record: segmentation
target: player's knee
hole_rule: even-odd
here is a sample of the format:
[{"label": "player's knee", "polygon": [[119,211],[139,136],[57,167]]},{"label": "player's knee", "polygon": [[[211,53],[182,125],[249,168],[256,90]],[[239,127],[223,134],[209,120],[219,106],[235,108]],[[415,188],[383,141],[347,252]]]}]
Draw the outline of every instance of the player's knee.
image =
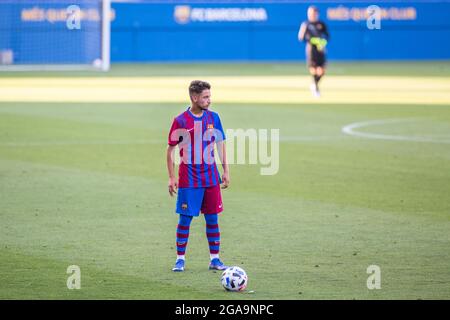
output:
[{"label": "player's knee", "polygon": [[218,215],[216,214],[204,214],[206,223],[210,225],[214,225],[218,223]]},{"label": "player's knee", "polygon": [[180,225],[189,226],[191,222],[193,217],[191,216],[184,215],[180,214],[179,221],[179,223]]}]

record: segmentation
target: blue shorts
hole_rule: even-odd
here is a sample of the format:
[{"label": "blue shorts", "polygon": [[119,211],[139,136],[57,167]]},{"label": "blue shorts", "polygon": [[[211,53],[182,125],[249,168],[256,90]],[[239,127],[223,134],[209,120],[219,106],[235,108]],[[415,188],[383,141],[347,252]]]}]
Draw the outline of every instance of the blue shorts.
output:
[{"label": "blue shorts", "polygon": [[200,211],[204,214],[216,214],[222,212],[223,208],[220,185],[215,186],[199,188],[179,188],[177,194],[177,198],[176,213],[191,216],[199,216]]}]

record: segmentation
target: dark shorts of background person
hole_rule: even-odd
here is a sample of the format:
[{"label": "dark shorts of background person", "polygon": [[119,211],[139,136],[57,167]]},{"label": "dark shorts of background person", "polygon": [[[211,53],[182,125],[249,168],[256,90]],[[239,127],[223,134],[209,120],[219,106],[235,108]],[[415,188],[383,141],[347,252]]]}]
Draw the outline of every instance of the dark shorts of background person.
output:
[{"label": "dark shorts of background person", "polygon": [[306,58],[307,66],[310,67],[316,68],[317,67],[325,67],[326,63],[326,57],[325,52],[317,50],[317,49],[309,45],[307,45],[306,52]]}]

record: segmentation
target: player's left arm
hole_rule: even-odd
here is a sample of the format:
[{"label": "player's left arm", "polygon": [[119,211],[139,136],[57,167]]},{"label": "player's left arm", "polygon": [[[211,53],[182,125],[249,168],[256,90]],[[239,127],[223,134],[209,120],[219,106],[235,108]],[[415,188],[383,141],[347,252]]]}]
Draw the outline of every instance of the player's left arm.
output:
[{"label": "player's left arm", "polygon": [[229,168],[227,160],[226,151],[226,145],[225,140],[223,140],[217,142],[217,147],[220,161],[221,161],[222,166],[223,170],[222,179],[222,189],[224,189],[228,187],[230,183],[230,179]]},{"label": "player's left arm", "polygon": [[327,25],[324,23],[322,23],[323,27],[323,33],[325,37],[326,40],[328,41],[330,37]]},{"label": "player's left arm", "polygon": [[224,189],[228,187],[230,183],[230,176],[229,169],[226,152],[226,144],[225,142],[226,138],[225,133],[223,129],[221,121],[219,116],[217,115],[215,119],[215,126],[216,128],[219,132],[219,139],[216,140],[216,144],[220,160],[223,168],[222,181],[222,189]]}]

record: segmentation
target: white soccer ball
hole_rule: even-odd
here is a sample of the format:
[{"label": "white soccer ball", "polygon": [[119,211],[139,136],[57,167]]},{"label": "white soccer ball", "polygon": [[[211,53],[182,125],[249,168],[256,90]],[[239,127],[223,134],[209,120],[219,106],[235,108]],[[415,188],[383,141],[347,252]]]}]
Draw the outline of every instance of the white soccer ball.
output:
[{"label": "white soccer ball", "polygon": [[224,288],[228,291],[242,291],[247,287],[248,281],[248,277],[246,273],[242,268],[235,266],[226,269],[222,274],[221,278],[221,282]]},{"label": "white soccer ball", "polygon": [[101,59],[95,59],[92,63],[93,67],[98,69],[101,68],[103,63]]}]

